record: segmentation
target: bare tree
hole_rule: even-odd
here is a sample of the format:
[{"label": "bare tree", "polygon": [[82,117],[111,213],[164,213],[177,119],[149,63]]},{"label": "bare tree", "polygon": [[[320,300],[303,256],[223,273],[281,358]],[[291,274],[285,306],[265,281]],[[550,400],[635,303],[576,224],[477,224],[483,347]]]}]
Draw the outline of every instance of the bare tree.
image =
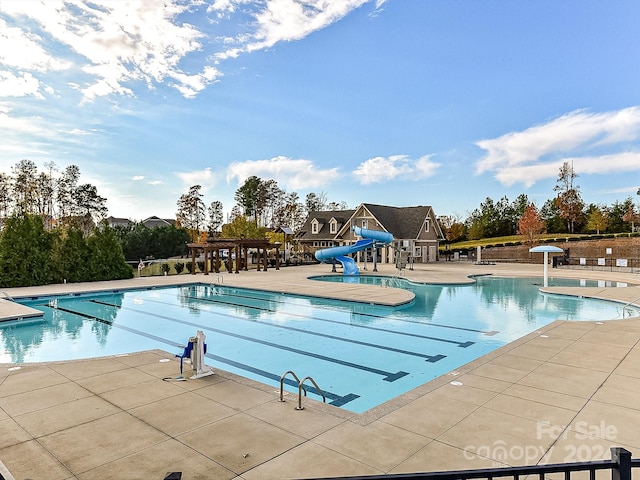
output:
[{"label": "bare tree", "polygon": [[0,219],[7,218],[10,214],[13,203],[12,178],[8,175],[4,173],[0,173]]},{"label": "bare tree", "polygon": [[217,232],[223,224],[223,206],[222,202],[218,201],[212,201],[208,209],[208,213],[209,219],[208,227],[209,235],[213,236]]},{"label": "bare tree", "polygon": [[582,218],[583,213],[584,203],[579,192],[579,186],[573,184],[578,175],[575,172],[572,165],[568,162],[564,162],[560,170],[554,190],[559,192],[555,200],[560,212],[560,216],[567,221],[568,232],[573,233],[576,222]]},{"label": "bare tree", "polygon": [[13,177],[14,175],[13,192],[17,211],[22,214],[32,213],[36,213],[36,194],[37,188],[36,179],[38,172],[36,164],[32,160],[23,159],[16,164],[12,169]]},{"label": "bare tree", "polygon": [[182,195],[177,203],[178,207],[178,211],[176,214],[176,219],[179,224],[185,228],[191,230],[193,241],[199,236],[201,226],[203,225],[205,217],[205,207],[202,199],[203,195],[200,191],[202,185],[195,185],[190,188],[188,193]]}]

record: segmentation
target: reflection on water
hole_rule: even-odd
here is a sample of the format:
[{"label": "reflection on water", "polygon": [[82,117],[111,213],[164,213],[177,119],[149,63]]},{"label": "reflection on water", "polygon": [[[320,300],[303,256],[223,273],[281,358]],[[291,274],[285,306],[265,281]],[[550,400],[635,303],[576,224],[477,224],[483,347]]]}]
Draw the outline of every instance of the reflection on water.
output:
[{"label": "reflection on water", "polygon": [[[484,323],[499,324],[497,328],[505,330],[505,323],[524,322],[528,324],[545,324],[555,320],[604,320],[622,318],[622,305],[616,303],[592,299],[546,294],[540,292],[542,278],[535,277],[519,278],[504,278],[489,276],[480,276],[475,278],[475,283],[460,285],[441,285],[417,283],[395,277],[363,276],[348,276],[331,275],[311,278],[321,281],[357,283],[406,289],[414,293],[415,299],[413,303],[395,312],[394,315],[407,317],[416,322],[458,320],[464,323],[471,317],[477,319],[494,318]],[[550,286],[583,286],[592,287],[603,286],[603,282],[592,280],[551,279]],[[640,316],[640,309],[628,306],[624,316]],[[607,286],[616,286],[615,282],[608,282]]]},{"label": "reflection on water", "polygon": [[[321,298],[279,294],[239,288],[196,284],[183,287],[48,298],[20,302],[44,312],[41,320],[0,323],[0,362],[14,362],[58,360],[117,354],[153,348],[172,348],[175,343],[193,335],[194,327],[226,330],[243,335],[257,335],[263,340],[272,335],[272,341],[279,341],[296,329],[320,329],[328,336],[343,337],[342,324],[372,327],[370,331],[387,330],[396,332],[406,328],[437,328],[436,337],[446,336],[465,345],[485,340],[477,337],[491,332],[491,342],[504,344],[555,320],[606,320],[623,317],[622,304],[540,293],[541,278],[497,278],[489,276],[477,277],[475,283],[462,285],[433,285],[414,283],[405,279],[362,275],[314,277],[321,281],[366,283],[384,288],[404,288],[416,295],[412,303],[393,308],[358,302],[333,301]],[[555,280],[550,285],[577,286],[598,286],[598,282]],[[260,324],[290,329],[286,330],[249,330]],[[625,317],[640,316],[639,308],[626,306]],[[374,288],[371,303],[376,301]],[[224,345],[231,343],[225,336]]]}]

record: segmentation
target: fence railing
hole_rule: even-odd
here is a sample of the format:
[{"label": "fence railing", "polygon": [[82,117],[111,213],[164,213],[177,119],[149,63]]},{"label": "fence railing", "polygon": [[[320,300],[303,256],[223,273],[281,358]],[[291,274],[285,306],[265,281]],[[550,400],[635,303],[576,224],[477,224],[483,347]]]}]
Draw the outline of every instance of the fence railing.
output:
[{"label": "fence railing", "polygon": [[640,459],[632,459],[632,454],[628,450],[614,446],[611,450],[611,460],[570,463],[523,466],[437,472],[392,474],[360,476],[330,477],[316,478],[312,480],[393,480],[397,479],[410,480],[470,480],[481,479],[492,480],[498,478],[510,478],[518,480],[522,477],[537,476],[539,480],[545,480],[545,475],[559,473],[564,474],[564,480],[571,480],[571,474],[578,472],[588,472],[590,480],[595,480],[597,471],[610,471],[611,480],[632,480],[632,468],[640,468]]},{"label": "fence railing", "polygon": [[616,258],[609,256],[596,258],[588,258],[584,257],[576,258],[572,257],[568,258],[562,258],[557,264],[562,267],[566,266],[573,269],[586,269],[596,271],[612,271],[634,273],[640,272],[640,259],[636,258]]}]

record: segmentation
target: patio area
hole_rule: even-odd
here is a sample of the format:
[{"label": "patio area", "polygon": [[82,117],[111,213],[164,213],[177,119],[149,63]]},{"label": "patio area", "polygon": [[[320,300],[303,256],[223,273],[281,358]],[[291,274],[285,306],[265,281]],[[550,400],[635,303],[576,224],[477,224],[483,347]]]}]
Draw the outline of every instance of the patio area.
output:
[{"label": "patio area", "polygon": [[[608,459],[610,446],[620,446],[640,453],[640,408],[636,399],[640,391],[640,318],[601,322],[570,322],[558,321],[361,415],[304,398],[305,410],[296,410],[297,396],[289,395],[280,403],[278,389],[219,370],[212,376],[181,382],[162,381],[179,373],[179,360],[164,351],[133,352],[128,355],[88,360],[39,364],[0,364],[0,460],[15,478],[80,479],[162,479],[169,472],[182,472],[182,479],[284,479],[428,471]],[[201,281],[287,292],[394,304],[407,301],[406,292],[377,286],[332,284],[306,280],[309,275],[330,273],[330,265],[316,265],[265,272],[250,271],[237,274],[139,278],[125,281],[59,285],[5,291],[11,297]],[[467,282],[469,275],[481,273],[514,276],[542,276],[541,265],[475,265],[468,263],[441,262],[416,266],[405,274],[411,280],[444,283]],[[622,288],[569,288],[549,287],[549,291],[638,303],[639,286]],[[569,278],[608,279],[640,285],[640,275],[601,271],[553,270],[552,274]],[[394,275],[390,265],[379,265],[380,274]],[[0,315],[10,306],[0,303]]]}]

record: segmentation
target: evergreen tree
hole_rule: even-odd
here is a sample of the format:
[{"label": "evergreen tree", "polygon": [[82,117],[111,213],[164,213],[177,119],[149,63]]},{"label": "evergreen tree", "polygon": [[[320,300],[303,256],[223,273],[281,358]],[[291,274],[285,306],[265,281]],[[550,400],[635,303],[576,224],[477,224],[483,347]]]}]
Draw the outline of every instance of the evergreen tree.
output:
[{"label": "evergreen tree", "polygon": [[99,281],[129,278],[133,278],[133,270],[131,266],[126,263],[121,245],[112,229],[105,222],[94,230],[93,234],[89,237],[87,242],[89,251],[89,257],[87,263],[92,281]]},{"label": "evergreen tree", "polygon": [[0,286],[5,287],[31,286],[47,284],[52,280],[51,258],[52,248],[52,239],[50,234],[45,231],[41,217],[31,214],[24,215],[14,215],[8,218],[0,235]]},{"label": "evergreen tree", "polygon": [[52,257],[53,283],[61,283],[65,281],[72,283],[90,281],[92,280],[90,273],[88,262],[90,254],[89,248],[84,233],[79,228],[70,228],[66,230],[57,229],[53,232],[54,237]]}]

